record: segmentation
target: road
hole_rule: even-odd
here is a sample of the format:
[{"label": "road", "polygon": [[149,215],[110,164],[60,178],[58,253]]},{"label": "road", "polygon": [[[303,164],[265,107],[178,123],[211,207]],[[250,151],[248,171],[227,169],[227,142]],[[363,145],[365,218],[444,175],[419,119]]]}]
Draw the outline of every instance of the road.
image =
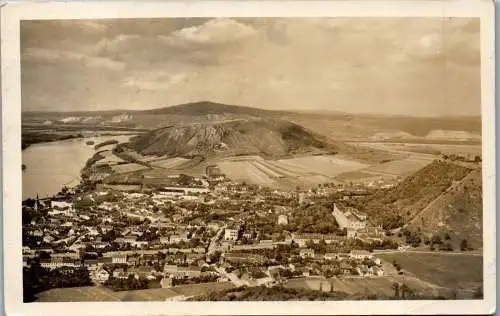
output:
[{"label": "road", "polygon": [[237,277],[236,275],[228,273],[223,268],[219,267],[215,267],[216,271],[222,276],[227,278],[234,284],[239,287],[242,286],[248,286],[249,284],[249,283]]},{"label": "road", "polygon": [[460,256],[458,255],[467,256],[483,256],[482,253],[474,252],[453,252],[433,251],[412,250],[401,251],[397,250],[391,250],[389,251],[385,251],[375,252],[374,255],[380,254],[395,253],[402,253],[423,254],[427,254],[448,255],[455,255]]}]

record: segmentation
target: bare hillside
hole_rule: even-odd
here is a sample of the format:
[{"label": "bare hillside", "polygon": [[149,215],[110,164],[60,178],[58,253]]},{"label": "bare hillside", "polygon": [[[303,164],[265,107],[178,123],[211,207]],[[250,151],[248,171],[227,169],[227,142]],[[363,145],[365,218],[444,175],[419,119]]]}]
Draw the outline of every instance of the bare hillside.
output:
[{"label": "bare hillside", "polygon": [[[441,161],[435,161],[409,177],[393,188],[378,191],[362,200],[349,202],[354,206],[366,211],[375,223],[381,225],[388,230],[404,226],[409,223],[420,222],[416,226],[431,232],[442,230],[447,224],[450,230],[462,231],[465,220],[469,221],[470,229],[465,229],[475,235],[481,223],[478,213],[482,211],[480,202],[482,198],[480,176],[480,172],[451,162]],[[462,215],[447,221],[441,221],[456,213]]]},{"label": "bare hillside", "polygon": [[252,119],[250,120],[236,120],[212,124],[197,124],[181,126],[171,126],[155,130],[132,140],[127,146],[142,155],[152,155],[178,157],[186,157],[201,156],[205,157],[250,155],[261,155],[265,157],[276,158],[299,154],[315,154],[336,153],[336,146],[332,142],[328,142],[326,138],[311,132],[296,124],[276,119]]},{"label": "bare hillside", "polygon": [[452,240],[458,245],[461,239],[466,239],[471,246],[479,249],[482,245],[482,222],[483,218],[482,213],[482,182],[481,169],[471,171],[465,178],[453,185],[428,206],[409,223],[409,228],[419,229],[424,232],[430,233],[438,231],[448,232],[452,236]]}]

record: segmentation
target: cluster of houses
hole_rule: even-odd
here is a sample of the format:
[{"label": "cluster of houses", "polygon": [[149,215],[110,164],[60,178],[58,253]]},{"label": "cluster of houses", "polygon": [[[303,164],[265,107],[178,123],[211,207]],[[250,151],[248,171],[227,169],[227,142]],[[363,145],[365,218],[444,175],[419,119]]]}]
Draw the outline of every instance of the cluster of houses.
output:
[{"label": "cluster of houses", "polygon": [[[347,230],[347,235],[283,233],[283,239],[271,241],[270,236],[262,237],[258,225],[244,225],[252,220],[244,211],[229,216],[232,210],[257,201],[259,206],[251,211],[257,216],[264,218],[272,216],[274,225],[281,228],[288,225],[292,210],[291,203],[302,202],[315,194],[326,194],[327,189],[296,194],[292,192],[269,191],[254,193],[244,185],[227,182],[221,182],[209,189],[207,182],[197,179],[200,185],[175,186],[163,187],[150,194],[142,192],[116,192],[100,191],[84,194],[74,199],[52,199],[49,204],[37,201],[34,208],[36,212],[43,208],[45,216],[22,227],[28,235],[41,239],[41,243],[35,246],[23,248],[23,264],[28,267],[32,259],[39,258],[40,266],[50,269],[87,267],[94,281],[101,283],[113,278],[126,279],[132,275],[136,278],[161,279],[161,287],[170,287],[176,278],[199,278],[206,275],[217,276],[219,281],[242,282],[246,284],[274,284],[277,280],[275,271],[285,270],[294,275],[306,276],[332,270],[339,271],[344,276],[384,276],[380,261],[367,252],[354,250],[349,253],[333,253],[317,254],[309,243],[344,243],[347,239],[378,236],[381,232],[368,227],[366,215],[354,209],[333,205],[333,215],[341,229]],[[316,272],[309,263],[301,264],[295,263],[277,267],[269,266],[269,260],[259,250],[275,248],[281,244],[297,244],[300,249],[298,257],[320,265]],[[209,205],[211,218],[197,218],[197,207],[182,207],[184,200],[196,200],[195,206],[202,204]],[[257,270],[241,274],[230,269],[243,264]],[[92,206],[81,210],[75,205],[83,198],[93,201]],[[206,259],[217,250],[223,254],[217,263]],[[116,198],[112,201],[105,199],[111,192]],[[219,172],[213,168],[209,170],[216,178]],[[154,238],[143,238],[151,233]],[[214,264],[222,270],[213,270]],[[166,212],[161,211],[168,206],[170,210]],[[198,245],[190,244],[197,239]],[[113,238],[104,238],[112,233]],[[220,205],[231,205],[227,209]],[[147,221],[146,225],[137,223]]]}]

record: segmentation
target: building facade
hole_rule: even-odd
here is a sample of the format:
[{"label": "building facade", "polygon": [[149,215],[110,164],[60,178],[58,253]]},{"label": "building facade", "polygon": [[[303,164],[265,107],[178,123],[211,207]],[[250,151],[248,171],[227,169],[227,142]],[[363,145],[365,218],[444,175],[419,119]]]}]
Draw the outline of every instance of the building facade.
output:
[{"label": "building facade", "polygon": [[335,203],[333,206],[333,212],[332,214],[335,218],[338,224],[341,229],[346,229],[348,233],[348,237],[351,237],[355,236],[357,231],[360,230],[365,229],[366,225],[367,216],[359,212],[353,208],[346,208],[345,210],[341,210]]}]

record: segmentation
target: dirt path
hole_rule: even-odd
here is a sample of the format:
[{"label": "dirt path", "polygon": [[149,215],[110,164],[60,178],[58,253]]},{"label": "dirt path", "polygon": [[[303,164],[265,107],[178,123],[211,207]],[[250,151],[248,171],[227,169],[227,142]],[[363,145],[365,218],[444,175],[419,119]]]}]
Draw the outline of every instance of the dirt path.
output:
[{"label": "dirt path", "polygon": [[428,254],[443,255],[472,256],[483,256],[483,254],[479,252],[451,252],[431,251],[413,250],[409,250],[403,251],[395,250],[393,251],[383,251],[374,253],[375,257],[378,254],[382,254],[401,253],[422,254]]},{"label": "dirt path", "polygon": [[433,200],[424,208],[420,211],[413,215],[411,217],[403,227],[403,228],[407,228],[409,225],[413,223],[415,219],[419,217],[422,213],[423,214],[431,207],[436,203],[446,194],[463,183],[464,179],[466,179],[470,172],[467,174],[461,179],[457,181],[452,182],[452,183],[445,191],[440,194]]}]

